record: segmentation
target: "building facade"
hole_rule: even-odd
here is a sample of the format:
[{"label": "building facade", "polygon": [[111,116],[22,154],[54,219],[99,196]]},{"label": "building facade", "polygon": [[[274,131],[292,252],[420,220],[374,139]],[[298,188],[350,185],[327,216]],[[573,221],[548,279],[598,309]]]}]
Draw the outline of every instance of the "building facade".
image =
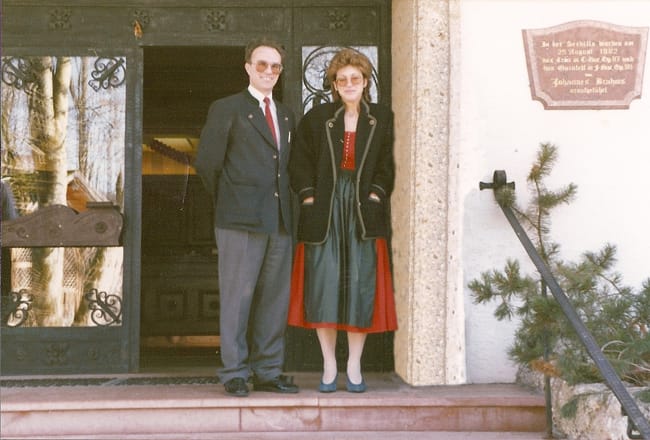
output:
[{"label": "building facade", "polygon": [[[521,30],[544,28],[578,20],[594,20],[641,28],[650,25],[650,1],[575,1],[566,2],[449,0],[278,1],[128,0],[113,2],[56,0],[46,4],[33,0],[3,2],[3,88],[13,87],[4,70],[20,71],[20,60],[53,57],[58,61],[42,68],[54,73],[70,58],[77,84],[70,95],[78,99],[97,91],[106,93],[77,108],[69,118],[105,122],[91,130],[68,129],[75,144],[89,144],[83,154],[68,153],[65,174],[87,169],[86,177],[112,176],[108,179],[89,180],[119,207],[125,218],[121,250],[120,324],[97,325],[79,323],[78,312],[62,323],[2,329],[4,369],[37,372],[137,371],[142,343],[147,337],[213,335],[219,308],[214,276],[215,254],[205,227],[212,221],[188,163],[210,100],[242,88],[242,49],[248,40],[266,33],[284,44],[289,55],[277,94],[299,114],[329,95],[320,75],[324,64],[334,49],[349,45],[369,55],[376,70],[373,99],[391,105],[395,113],[397,180],[392,202],[393,232],[392,242],[399,330],[369,342],[366,360],[375,370],[394,369],[408,384],[419,385],[514,381],[516,370],[506,355],[516,324],[495,321],[492,307],[474,304],[467,285],[483,271],[502,266],[508,257],[526,259],[490,193],[479,192],[479,181],[489,181],[495,169],[505,169],[521,197],[526,198],[525,178],[540,143],[549,141],[560,146],[557,185],[575,182],[579,188],[578,202],[553,220],[565,253],[572,258],[607,241],[619,244],[621,269],[635,286],[647,277],[650,237],[643,227],[650,222],[650,208],[643,191],[644,167],[650,157],[647,145],[650,101],[642,95],[626,109],[548,110],[532,97]],[[289,360],[295,369],[319,367],[313,338],[304,334],[291,334]],[[3,128],[3,145],[29,156],[20,169],[50,173],[52,166],[37,167],[39,151],[8,135],[34,133],[26,121],[20,129]],[[111,145],[109,157],[92,153],[98,145]],[[3,152],[3,179],[14,174]],[[96,169],[82,160],[88,151],[97,158]],[[182,335],[192,323],[197,325],[192,334]],[[624,200],[626,216],[614,202]],[[157,222],[163,214],[168,223]]]}]

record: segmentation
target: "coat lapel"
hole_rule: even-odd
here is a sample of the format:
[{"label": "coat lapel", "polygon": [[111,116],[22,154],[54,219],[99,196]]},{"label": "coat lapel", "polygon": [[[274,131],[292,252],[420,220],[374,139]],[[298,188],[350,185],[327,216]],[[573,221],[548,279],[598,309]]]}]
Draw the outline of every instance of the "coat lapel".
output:
[{"label": "coat lapel", "polygon": [[[375,117],[369,113],[369,105],[364,101],[362,101],[359,117],[357,124],[355,140],[355,167],[358,169],[362,167],[368,150],[371,144],[377,122]],[[332,118],[326,121],[326,127],[331,154],[335,167],[338,167],[342,160],[342,156],[344,133],[344,107],[342,106],[337,108]]]},{"label": "coat lapel", "polygon": [[279,105],[276,101],[276,112],[278,119],[279,130],[280,130],[279,134],[280,152],[288,152],[288,148],[290,143],[290,137],[293,135],[290,132],[290,121],[289,116],[286,112],[283,106]]},{"label": "coat lapel", "polygon": [[342,151],[344,131],[344,106],[339,107],[335,107],[335,111],[332,117],[325,122],[325,130],[326,128],[328,142],[333,169],[335,176],[342,158]]},{"label": "coat lapel", "polygon": [[357,125],[357,129],[355,147],[355,163],[356,167],[362,167],[366,156],[367,151],[371,145],[375,130],[377,119],[369,113],[369,105],[364,101],[361,102],[361,109]]}]

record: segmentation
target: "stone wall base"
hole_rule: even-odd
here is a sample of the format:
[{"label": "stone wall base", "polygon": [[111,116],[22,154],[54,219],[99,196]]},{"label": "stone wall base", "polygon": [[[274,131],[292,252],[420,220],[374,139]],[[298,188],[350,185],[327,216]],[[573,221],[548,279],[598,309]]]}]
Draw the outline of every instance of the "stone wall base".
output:
[{"label": "stone wall base", "polygon": [[[551,384],[554,433],[559,438],[566,438],[570,440],[592,440],[596,439],[619,440],[628,440],[627,430],[628,424],[628,418],[622,415],[621,406],[617,399],[605,384],[600,383],[571,385],[559,378],[551,378]],[[520,369],[516,380],[522,384],[543,391],[544,378],[542,374],[525,369]],[[648,387],[628,387],[628,391],[636,401],[644,415],[650,419],[650,402],[642,402],[637,395]],[[570,415],[565,415],[567,409],[575,404],[575,412]]]}]

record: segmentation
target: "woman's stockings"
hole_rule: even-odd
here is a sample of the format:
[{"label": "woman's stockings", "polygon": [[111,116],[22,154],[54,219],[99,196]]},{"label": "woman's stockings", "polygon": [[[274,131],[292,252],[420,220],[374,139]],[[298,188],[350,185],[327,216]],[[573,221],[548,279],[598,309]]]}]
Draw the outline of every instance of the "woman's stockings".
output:
[{"label": "woman's stockings", "polygon": [[348,338],[349,354],[347,365],[347,375],[349,380],[354,384],[360,384],[363,379],[361,372],[361,358],[367,334],[365,333],[348,332],[347,334]]},{"label": "woman's stockings", "polygon": [[337,372],[337,367],[335,351],[337,335],[337,330],[328,328],[317,328],[316,330],[322,352],[324,365],[323,368],[323,373],[322,382],[326,384],[331,383],[336,378]]}]

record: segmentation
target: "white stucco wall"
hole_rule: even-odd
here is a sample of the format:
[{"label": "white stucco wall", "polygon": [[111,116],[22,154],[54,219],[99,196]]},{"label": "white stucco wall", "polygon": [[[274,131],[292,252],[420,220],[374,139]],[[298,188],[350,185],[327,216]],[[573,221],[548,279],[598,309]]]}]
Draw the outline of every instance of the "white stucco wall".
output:
[{"label": "white stucco wall", "polygon": [[460,245],[465,301],[467,347],[467,378],[469,383],[512,382],[515,378],[515,366],[508,360],[506,351],[512,340],[515,323],[495,321],[492,306],[474,305],[467,284],[486,270],[502,267],[508,257],[520,260],[528,272],[534,271],[523,249],[493,198],[492,191],[478,191],[478,181],[491,181],[494,169],[506,170],[509,181],[516,181],[518,201],[523,205],[528,198],[526,177],[541,142],[551,142],[559,148],[559,160],[548,183],[552,189],[574,182],[578,187],[577,199],[570,205],[557,209],[553,215],[552,238],[562,246],[562,257],[574,261],[585,251],[595,251],[608,241],[618,246],[618,268],[628,285],[638,289],[644,279],[650,277],[650,80],[650,62],[646,60],[642,98],[633,101],[628,110],[545,110],[540,102],[532,100],[522,37],[522,29],[546,28],[574,20],[597,20],[625,26],[650,27],[650,0],[608,1],[602,0],[461,0],[456,74],[452,79],[458,102],[452,106],[452,146],[457,164],[451,164],[450,169],[459,173],[457,191],[462,220]]}]

